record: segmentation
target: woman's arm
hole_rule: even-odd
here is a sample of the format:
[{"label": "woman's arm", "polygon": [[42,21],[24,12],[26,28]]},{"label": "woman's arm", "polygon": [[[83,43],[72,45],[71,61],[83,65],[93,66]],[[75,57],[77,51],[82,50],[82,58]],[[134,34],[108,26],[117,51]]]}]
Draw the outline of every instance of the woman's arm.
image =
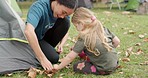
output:
[{"label": "woman's arm", "polygon": [[54,65],[54,68],[58,70],[62,69],[63,68],[69,64],[75,59],[78,54],[79,53],[77,53],[73,51],[72,51],[68,54],[67,55],[65,58],[63,58],[62,62],[58,65]]},{"label": "woman's arm", "polygon": [[49,61],[48,60],[42,51],[38,42],[37,36],[36,35],[34,31],[34,28],[31,24],[27,23],[25,30],[25,35],[28,41],[36,56],[39,61],[44,69],[47,70],[52,70],[53,67],[52,66],[51,62]]}]

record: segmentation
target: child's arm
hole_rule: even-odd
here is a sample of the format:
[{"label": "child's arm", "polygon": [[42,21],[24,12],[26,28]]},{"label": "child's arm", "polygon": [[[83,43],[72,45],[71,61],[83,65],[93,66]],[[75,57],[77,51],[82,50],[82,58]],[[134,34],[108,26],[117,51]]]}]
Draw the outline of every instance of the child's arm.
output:
[{"label": "child's arm", "polygon": [[112,41],[113,42],[113,46],[116,48],[120,43],[120,39],[116,36],[115,36]]},{"label": "child's arm", "polygon": [[72,50],[65,58],[63,58],[62,62],[58,65],[54,65],[54,68],[58,70],[62,69],[63,68],[73,61],[78,54],[79,53],[77,53]]}]

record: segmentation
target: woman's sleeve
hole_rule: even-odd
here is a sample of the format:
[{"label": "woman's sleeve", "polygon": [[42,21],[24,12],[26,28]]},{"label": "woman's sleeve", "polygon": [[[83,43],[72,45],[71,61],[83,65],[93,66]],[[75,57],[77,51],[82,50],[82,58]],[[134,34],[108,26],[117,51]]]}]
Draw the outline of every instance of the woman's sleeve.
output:
[{"label": "woman's sleeve", "polygon": [[30,8],[28,14],[27,13],[27,18],[26,23],[30,23],[32,25],[36,28],[43,13],[43,9],[41,5],[37,4],[33,4]]}]

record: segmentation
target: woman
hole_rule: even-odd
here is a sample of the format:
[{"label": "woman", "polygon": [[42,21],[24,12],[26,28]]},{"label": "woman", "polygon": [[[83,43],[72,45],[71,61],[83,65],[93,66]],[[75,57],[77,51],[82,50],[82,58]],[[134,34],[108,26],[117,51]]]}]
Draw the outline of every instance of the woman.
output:
[{"label": "woman", "polygon": [[27,17],[26,25],[25,30],[25,34],[31,47],[33,50],[38,60],[41,64],[44,69],[47,70],[52,70],[53,67],[52,64],[57,63],[59,59],[59,56],[57,52],[54,48],[60,41],[61,43],[62,45],[59,46],[60,49],[62,49],[63,43],[65,42],[61,42],[62,40],[63,39],[63,41],[67,41],[64,39],[65,34],[67,36],[66,34],[69,28],[70,24],[69,19],[67,16],[73,13],[76,8],[77,4],[77,0],[37,0],[37,1],[33,3],[29,10]]}]

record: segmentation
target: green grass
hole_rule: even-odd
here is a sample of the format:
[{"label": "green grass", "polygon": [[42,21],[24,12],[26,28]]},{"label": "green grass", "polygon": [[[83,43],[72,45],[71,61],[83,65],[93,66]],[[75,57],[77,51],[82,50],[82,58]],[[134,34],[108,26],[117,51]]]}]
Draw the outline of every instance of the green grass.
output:
[{"label": "green grass", "polygon": [[[120,38],[121,42],[120,47],[117,48],[117,50],[119,54],[119,61],[122,68],[119,69],[114,73],[110,75],[104,76],[98,76],[90,74],[91,75],[87,75],[76,73],[74,73],[72,69],[72,64],[69,69],[65,68],[63,69],[52,77],[54,78],[58,78],[62,75],[63,78],[148,78],[148,65],[140,65],[140,63],[142,63],[146,61],[148,61],[148,42],[145,42],[143,41],[145,37],[146,38],[148,38],[148,24],[147,19],[148,21],[148,15],[138,15],[134,12],[129,13],[131,14],[126,15],[122,14],[123,10],[121,11],[116,7],[111,10],[108,8],[103,4],[97,3],[99,4],[94,4],[95,7],[92,9],[90,10],[94,11],[98,19],[102,22],[104,26],[108,28],[113,32]],[[122,58],[126,57],[125,53],[129,47],[133,47],[133,49],[130,56],[130,61],[128,62],[124,62],[120,59],[124,59]],[[28,10],[28,6],[30,6],[30,3],[24,3],[26,4],[20,3],[19,3],[23,13],[23,18],[26,18],[26,14]],[[61,58],[65,56],[69,51],[69,49],[74,43],[70,40],[69,40],[65,43],[69,45],[70,46],[64,46],[64,53],[60,56]],[[77,32],[72,24],[69,31],[70,35],[70,38],[74,39],[77,35]],[[13,74],[11,78],[27,78],[27,74],[24,72],[20,72],[22,73],[17,73]],[[140,49],[144,52],[139,55],[133,54],[132,53],[136,53],[138,49]],[[42,78],[46,76],[41,75],[37,75],[37,78]],[[139,38],[140,33],[142,35],[144,35],[144,38],[143,38]],[[139,46],[135,46],[136,43],[141,43],[141,45]],[[131,34],[130,34],[129,30],[131,30],[135,33]],[[78,60],[80,59],[78,58],[76,58],[73,63]],[[0,77],[4,78],[7,76],[2,76]],[[106,11],[111,13],[105,13]]]}]

